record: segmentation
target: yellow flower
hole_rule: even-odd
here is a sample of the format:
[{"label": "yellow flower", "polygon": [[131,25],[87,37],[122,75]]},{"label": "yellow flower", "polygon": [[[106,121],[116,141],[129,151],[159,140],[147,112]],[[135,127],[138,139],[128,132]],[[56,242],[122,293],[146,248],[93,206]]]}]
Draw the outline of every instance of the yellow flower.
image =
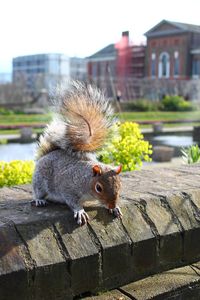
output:
[{"label": "yellow flower", "polygon": [[143,160],[147,161],[151,160],[148,154],[152,154],[152,147],[148,142],[143,140],[143,136],[140,131],[138,123],[129,122],[125,122],[118,125],[119,134],[118,138],[112,139],[109,144],[108,142],[99,154],[100,159],[105,163],[122,164],[123,171],[129,171],[138,169],[142,164]]},{"label": "yellow flower", "polygon": [[34,170],[35,165],[33,161],[25,161],[15,160],[8,163],[9,162],[0,161],[0,187],[1,187],[5,185],[9,186],[13,185],[31,183],[32,179],[32,175]]}]

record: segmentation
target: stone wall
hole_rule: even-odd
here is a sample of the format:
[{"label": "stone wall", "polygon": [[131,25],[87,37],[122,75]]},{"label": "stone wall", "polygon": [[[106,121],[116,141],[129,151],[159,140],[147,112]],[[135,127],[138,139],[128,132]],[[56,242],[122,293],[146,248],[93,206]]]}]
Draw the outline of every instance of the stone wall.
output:
[{"label": "stone wall", "polygon": [[[26,299],[73,299],[74,296],[92,294],[121,287],[132,282],[137,286],[141,280],[148,280],[147,276],[180,267],[184,269],[184,266],[197,262],[200,258],[200,165],[184,166],[174,169],[158,169],[126,173],[122,175],[123,188],[121,196],[121,207],[123,214],[122,220],[115,219],[103,208],[99,207],[97,202],[88,202],[85,208],[91,219],[87,225],[80,227],[74,222],[72,213],[65,206],[52,204],[44,208],[38,208],[31,206],[30,202],[32,198],[31,186],[20,186],[0,189],[0,300]],[[134,297],[133,299],[150,299]],[[123,290],[125,295],[130,292]]]}]

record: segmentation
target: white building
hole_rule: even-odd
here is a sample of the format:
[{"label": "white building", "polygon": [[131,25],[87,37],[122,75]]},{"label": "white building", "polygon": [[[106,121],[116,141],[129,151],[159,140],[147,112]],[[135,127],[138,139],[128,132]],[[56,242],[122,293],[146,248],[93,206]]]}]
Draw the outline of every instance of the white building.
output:
[{"label": "white building", "polygon": [[13,58],[13,82],[15,83],[24,84],[28,90],[33,92],[35,91],[37,92],[42,89],[51,90],[51,88],[57,84],[67,80],[71,78],[76,79],[84,80],[86,76],[86,66],[85,59],[75,57],[71,58],[69,56],[62,54],[37,54],[35,55],[30,55]]},{"label": "white building", "polygon": [[70,78],[85,81],[87,77],[87,64],[86,59],[75,57],[71,57],[70,60]]}]

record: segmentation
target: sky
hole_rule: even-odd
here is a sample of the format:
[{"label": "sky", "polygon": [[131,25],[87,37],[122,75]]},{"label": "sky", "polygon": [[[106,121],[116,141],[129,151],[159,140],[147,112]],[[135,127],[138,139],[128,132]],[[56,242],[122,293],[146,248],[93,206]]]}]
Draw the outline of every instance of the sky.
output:
[{"label": "sky", "polygon": [[119,42],[122,31],[129,30],[131,41],[136,44],[145,42],[144,33],[164,19],[172,21],[195,24],[200,25],[200,0],[168,0],[166,1],[156,0],[72,0],[0,0],[0,73],[12,72],[12,58],[17,56],[41,53],[62,53],[72,56],[84,57],[89,56],[111,43]]}]

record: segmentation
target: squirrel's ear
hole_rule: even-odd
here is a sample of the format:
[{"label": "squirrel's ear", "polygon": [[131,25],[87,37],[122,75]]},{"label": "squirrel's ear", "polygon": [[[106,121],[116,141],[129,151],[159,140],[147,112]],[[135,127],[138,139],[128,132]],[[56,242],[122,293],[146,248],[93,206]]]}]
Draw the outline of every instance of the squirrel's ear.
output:
[{"label": "squirrel's ear", "polygon": [[93,169],[94,176],[99,175],[101,175],[102,171],[99,165],[95,165],[91,168]]},{"label": "squirrel's ear", "polygon": [[121,173],[122,169],[122,165],[118,166],[115,168],[116,175],[117,174]]}]

